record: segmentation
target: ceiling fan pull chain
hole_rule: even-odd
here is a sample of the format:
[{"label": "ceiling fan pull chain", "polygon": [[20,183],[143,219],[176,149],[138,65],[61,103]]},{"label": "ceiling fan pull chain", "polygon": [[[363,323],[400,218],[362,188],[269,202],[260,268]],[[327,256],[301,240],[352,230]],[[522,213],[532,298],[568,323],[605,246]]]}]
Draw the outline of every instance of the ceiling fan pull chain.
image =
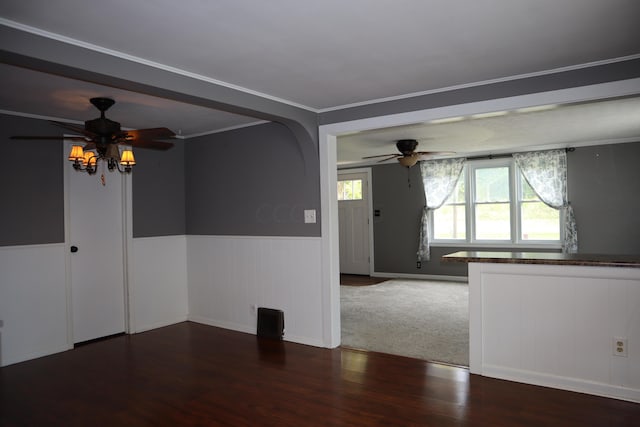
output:
[{"label": "ceiling fan pull chain", "polygon": [[411,188],[411,183],[410,178],[411,172],[410,174],[410,169],[409,167],[405,168],[407,169],[408,179],[408,187]]},{"label": "ceiling fan pull chain", "polygon": [[105,175],[104,177],[104,172],[102,172],[101,177],[101,182],[104,187],[106,184]]}]

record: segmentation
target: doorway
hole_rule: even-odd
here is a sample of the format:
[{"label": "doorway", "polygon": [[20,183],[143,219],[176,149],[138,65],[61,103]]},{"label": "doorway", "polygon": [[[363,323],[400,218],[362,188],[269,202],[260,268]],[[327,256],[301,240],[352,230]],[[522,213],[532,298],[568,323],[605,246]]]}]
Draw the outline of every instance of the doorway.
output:
[{"label": "doorway", "polygon": [[[322,256],[321,267],[323,272],[322,287],[323,296],[322,307],[323,315],[324,342],[327,347],[337,347],[340,343],[340,305],[339,272],[339,226],[338,222],[336,188],[338,159],[337,158],[337,136],[369,129],[391,127],[451,117],[463,116],[486,112],[516,109],[546,104],[575,102],[638,94],[638,78],[624,81],[617,81],[544,92],[519,95],[511,97],[432,107],[426,109],[326,124],[319,127],[320,157],[322,240]],[[476,372],[479,367],[471,366],[471,371]]]},{"label": "doorway", "polygon": [[117,172],[104,171],[104,185],[101,177],[104,165],[100,164],[97,174],[93,175],[73,170],[66,157],[72,143],[64,143],[65,192],[65,228],[67,248],[67,266],[69,309],[69,342],[74,345],[78,343],[125,332],[127,328],[125,261],[126,257],[125,221],[124,208],[125,180],[129,178]]}]

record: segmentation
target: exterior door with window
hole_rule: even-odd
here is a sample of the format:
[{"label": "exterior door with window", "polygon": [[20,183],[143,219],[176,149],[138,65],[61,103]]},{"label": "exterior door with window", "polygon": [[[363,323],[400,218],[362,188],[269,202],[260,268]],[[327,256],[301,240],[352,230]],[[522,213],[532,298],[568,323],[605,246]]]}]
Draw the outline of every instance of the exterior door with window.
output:
[{"label": "exterior door with window", "polygon": [[369,257],[370,251],[369,220],[369,201],[367,177],[367,173],[340,173],[338,179],[339,240],[340,248],[340,273],[347,274],[370,275],[370,261]]}]

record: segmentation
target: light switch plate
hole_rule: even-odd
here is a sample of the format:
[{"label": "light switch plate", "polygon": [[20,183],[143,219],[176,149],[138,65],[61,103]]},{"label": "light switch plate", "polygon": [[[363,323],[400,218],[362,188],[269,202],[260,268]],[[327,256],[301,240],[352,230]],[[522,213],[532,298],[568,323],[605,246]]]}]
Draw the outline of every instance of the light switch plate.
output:
[{"label": "light switch plate", "polygon": [[307,223],[316,223],[316,210],[312,209],[310,210],[304,210],[304,222]]}]

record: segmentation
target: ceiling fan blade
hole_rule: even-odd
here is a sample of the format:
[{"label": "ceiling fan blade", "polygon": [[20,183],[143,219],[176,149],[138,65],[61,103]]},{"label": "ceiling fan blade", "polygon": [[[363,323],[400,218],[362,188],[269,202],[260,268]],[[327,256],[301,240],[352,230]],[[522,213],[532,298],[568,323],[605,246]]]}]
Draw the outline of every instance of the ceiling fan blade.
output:
[{"label": "ceiling fan blade", "polygon": [[93,142],[89,142],[82,148],[85,150],[92,150],[96,149],[96,144]]},{"label": "ceiling fan blade", "polygon": [[401,156],[401,154],[387,154],[383,155],[378,155],[362,157],[362,159],[369,159],[382,157],[386,157],[391,158]]},{"label": "ceiling fan blade", "polygon": [[167,150],[173,147],[174,144],[170,142],[159,141],[149,140],[133,140],[129,141],[123,141],[122,144],[131,145],[132,147],[159,150]]},{"label": "ceiling fan blade", "polygon": [[446,155],[453,155],[457,153],[455,152],[445,151],[439,152],[419,151],[414,153],[421,156],[427,156]]},{"label": "ceiling fan blade", "polygon": [[96,135],[94,133],[87,131],[84,127],[72,124],[61,122],[54,121],[50,121],[50,124],[51,123],[64,128],[73,132],[82,134],[90,138],[92,138]]},{"label": "ceiling fan blade", "polygon": [[150,139],[166,139],[173,138],[177,135],[169,129],[164,127],[159,128],[154,128],[131,130],[125,131],[119,136],[127,140]]},{"label": "ceiling fan blade", "polygon": [[400,158],[404,156],[394,155],[396,154],[389,156],[380,160],[379,159],[377,163],[381,163],[395,158]]},{"label": "ceiling fan blade", "polygon": [[64,140],[81,141],[86,142],[86,137],[78,137],[50,136],[11,136],[10,139],[23,140]]}]

